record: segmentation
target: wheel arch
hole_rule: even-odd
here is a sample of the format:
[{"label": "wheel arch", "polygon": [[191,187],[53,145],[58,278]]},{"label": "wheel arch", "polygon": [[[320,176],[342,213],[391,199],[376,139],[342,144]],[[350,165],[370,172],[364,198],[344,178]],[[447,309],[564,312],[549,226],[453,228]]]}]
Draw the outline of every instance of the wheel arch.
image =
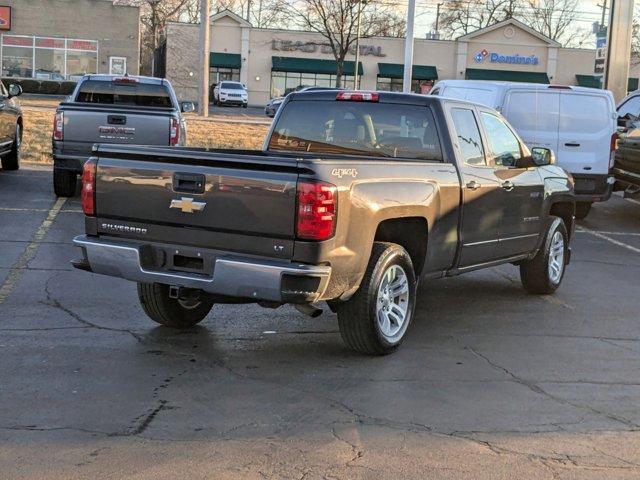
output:
[{"label": "wheel arch", "polygon": [[422,272],[426,262],[429,227],[428,220],[424,217],[415,216],[411,217],[388,218],[379,222],[376,228],[373,241],[387,242],[397,244],[403,247],[408,252],[414,267],[416,278]]}]

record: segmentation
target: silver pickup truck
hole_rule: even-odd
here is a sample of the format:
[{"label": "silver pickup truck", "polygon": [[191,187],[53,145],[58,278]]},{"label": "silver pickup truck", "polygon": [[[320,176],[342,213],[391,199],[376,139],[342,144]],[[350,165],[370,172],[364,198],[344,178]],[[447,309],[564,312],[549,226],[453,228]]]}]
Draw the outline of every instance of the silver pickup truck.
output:
[{"label": "silver pickup truck", "polygon": [[53,180],[55,195],[67,197],[75,195],[77,179],[82,172],[84,163],[91,155],[92,146],[96,143],[107,144],[126,144],[168,146],[185,145],[186,127],[182,112],[193,110],[193,104],[183,104],[182,109],[171,85],[167,80],[152,77],[97,75],[86,75],[80,79],[74,91],[67,101],[61,103],[56,111],[52,139],[54,166]]}]

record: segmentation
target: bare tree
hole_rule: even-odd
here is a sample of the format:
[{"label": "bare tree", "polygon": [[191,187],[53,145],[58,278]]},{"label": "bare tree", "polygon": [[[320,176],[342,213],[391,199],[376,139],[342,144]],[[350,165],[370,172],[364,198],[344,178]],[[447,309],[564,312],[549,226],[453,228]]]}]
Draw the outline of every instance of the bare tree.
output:
[{"label": "bare tree", "polygon": [[551,39],[557,41],[565,46],[580,47],[586,44],[593,41],[591,30],[576,27],[577,13],[580,5],[578,0],[529,0],[529,9],[524,19],[529,26]]},{"label": "bare tree", "polygon": [[155,52],[157,47],[163,43],[166,32],[166,23],[169,21],[175,21],[180,20],[185,7],[191,0],[120,0],[115,3],[128,5],[132,5],[140,7],[141,38],[141,57],[140,62],[142,71],[148,73],[152,73],[152,65]]},{"label": "bare tree", "polygon": [[446,5],[440,16],[439,21],[439,28],[447,39],[465,35],[504,20],[515,17],[521,17],[524,9],[527,5],[526,0],[452,0],[444,4]]},{"label": "bare tree", "polygon": [[344,63],[347,56],[352,50],[356,42],[358,10],[361,9],[361,25],[360,38],[364,38],[381,35],[390,35],[401,36],[405,30],[405,23],[404,16],[396,7],[389,4],[376,3],[365,0],[360,1],[356,0],[280,0],[277,7],[284,16],[287,26],[317,33],[325,39],[332,52],[337,63],[336,80],[336,87],[341,87],[344,73]]}]

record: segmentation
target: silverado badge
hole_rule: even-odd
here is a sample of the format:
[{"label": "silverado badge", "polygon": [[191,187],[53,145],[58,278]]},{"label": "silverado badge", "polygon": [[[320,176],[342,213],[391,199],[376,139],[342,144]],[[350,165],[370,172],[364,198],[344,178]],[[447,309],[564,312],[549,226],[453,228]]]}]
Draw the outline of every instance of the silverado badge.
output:
[{"label": "silverado badge", "polygon": [[170,204],[170,208],[176,208],[180,209],[184,213],[189,213],[198,212],[203,211],[206,205],[206,202],[200,202],[196,201],[192,198],[186,197],[181,197],[181,200],[173,199]]}]

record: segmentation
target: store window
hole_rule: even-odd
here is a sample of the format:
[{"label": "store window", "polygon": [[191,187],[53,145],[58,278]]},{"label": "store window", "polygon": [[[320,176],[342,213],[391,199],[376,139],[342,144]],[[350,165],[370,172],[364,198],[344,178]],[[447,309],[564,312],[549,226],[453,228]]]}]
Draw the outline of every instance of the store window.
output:
[{"label": "store window", "polygon": [[17,77],[36,78],[46,80],[76,79],[84,74],[97,73],[98,59],[98,42],[90,40],[8,35],[2,35],[2,76],[9,77]]},{"label": "store window", "polygon": [[214,67],[210,67],[210,81],[214,86],[223,81],[233,81],[240,82],[240,69],[232,68]]},{"label": "store window", "polygon": [[[403,78],[392,78],[378,77],[376,90],[381,91],[402,92],[403,88]],[[413,79],[411,83],[411,90],[413,93],[428,94],[433,86],[433,81],[429,80],[421,80]]]},{"label": "store window", "polygon": [[[336,74],[284,72],[273,71],[271,79],[271,98],[283,96],[297,89],[310,86],[336,87]],[[353,89],[355,80],[353,75],[342,75],[342,86],[346,88]]]}]

